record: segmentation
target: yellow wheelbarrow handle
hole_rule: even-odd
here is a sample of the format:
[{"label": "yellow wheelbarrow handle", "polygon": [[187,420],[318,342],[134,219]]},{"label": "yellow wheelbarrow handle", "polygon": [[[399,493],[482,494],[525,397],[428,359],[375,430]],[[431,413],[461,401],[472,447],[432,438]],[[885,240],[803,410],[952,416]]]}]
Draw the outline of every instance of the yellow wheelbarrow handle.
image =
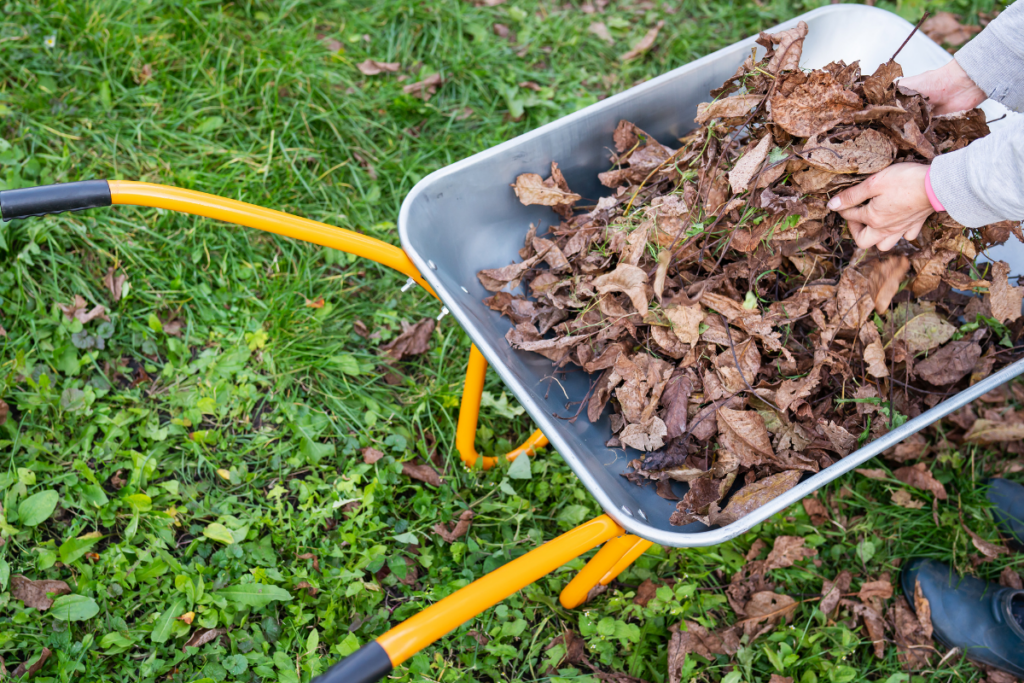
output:
[{"label": "yellow wheelbarrow handle", "polygon": [[10,190],[0,192],[0,214],[6,222],[12,219],[115,205],[131,205],[158,208],[211,218],[289,237],[365,257],[407,275],[436,297],[434,292],[402,249],[379,240],[348,230],[278,211],[206,193],[158,184],[121,180],[94,180]]}]

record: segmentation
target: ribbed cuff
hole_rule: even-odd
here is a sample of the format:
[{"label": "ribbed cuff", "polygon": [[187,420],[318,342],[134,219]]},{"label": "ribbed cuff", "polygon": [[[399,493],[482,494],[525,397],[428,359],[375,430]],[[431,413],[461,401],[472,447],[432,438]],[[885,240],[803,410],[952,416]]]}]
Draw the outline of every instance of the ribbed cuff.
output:
[{"label": "ribbed cuff", "polygon": [[1016,111],[1024,110],[1024,47],[1021,36],[1017,34],[1024,19],[1024,3],[1015,3],[1005,10],[976,37],[955,53],[955,59],[968,75],[989,97]]},{"label": "ribbed cuff", "polygon": [[936,156],[930,167],[928,177],[934,196],[954,220],[967,227],[976,228],[1000,221],[1004,218],[997,214],[973,191],[968,170],[968,148]]}]

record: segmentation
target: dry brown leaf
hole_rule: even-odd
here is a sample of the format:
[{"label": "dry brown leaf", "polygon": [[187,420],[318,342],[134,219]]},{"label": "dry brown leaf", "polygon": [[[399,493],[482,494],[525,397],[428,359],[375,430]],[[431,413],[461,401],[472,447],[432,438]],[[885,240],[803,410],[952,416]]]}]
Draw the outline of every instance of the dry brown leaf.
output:
[{"label": "dry brown leaf", "polygon": [[863,583],[858,593],[859,599],[863,602],[868,603],[871,599],[876,598],[883,600],[889,600],[893,595],[893,586],[889,580],[882,579]]},{"label": "dry brown leaf", "polygon": [[592,22],[588,28],[588,31],[609,44],[613,44],[615,41],[606,25],[602,22]]},{"label": "dry brown leaf", "polygon": [[983,444],[990,444],[1012,442],[1024,440],[1024,422],[999,422],[986,419],[977,419],[965,436],[965,440]]},{"label": "dry brown leaf", "polygon": [[618,434],[619,441],[624,445],[643,451],[656,451],[664,446],[664,439],[667,435],[667,427],[662,419],[654,416],[648,424],[635,423],[627,424]]},{"label": "dry brown leaf", "polygon": [[1000,261],[993,264],[991,278],[992,284],[989,297],[993,317],[1003,323],[1014,321],[1021,317],[1022,307],[1022,300],[1024,300],[1024,288],[1012,286],[1007,279],[1011,268],[1004,262]]},{"label": "dry brown leaf", "polygon": [[856,615],[862,618],[870,640],[872,641],[875,654],[878,659],[884,658],[885,640],[884,632],[885,626],[883,618],[875,609],[868,605],[863,604],[850,600],[842,600],[842,604],[850,609]]},{"label": "dry brown leaf", "polygon": [[754,178],[767,158],[772,146],[772,137],[770,131],[762,137],[756,146],[744,155],[729,173],[728,177],[731,188],[736,195],[748,190]]},{"label": "dry brown leaf", "polygon": [[429,342],[437,322],[431,318],[425,318],[414,325],[409,325],[403,321],[403,332],[392,341],[380,347],[382,351],[396,361],[401,361],[411,356],[420,355],[426,352],[429,348]]},{"label": "dry brown leaf", "polygon": [[1012,567],[1005,567],[1000,574],[999,583],[1002,586],[1011,588],[1017,590],[1024,590],[1024,584],[1020,575]]},{"label": "dry brown leaf", "polygon": [[933,311],[927,311],[915,316],[895,332],[894,339],[906,341],[909,353],[916,354],[934,349],[949,341],[958,329]]},{"label": "dry brown leaf", "polygon": [[761,630],[756,627],[764,621],[768,627],[774,626],[781,619],[789,615],[795,610],[799,603],[790,596],[769,591],[759,591],[752,594],[750,600],[744,607],[747,617],[743,621],[744,630],[753,640]]},{"label": "dry brown leaf", "polygon": [[822,598],[819,604],[819,608],[825,615],[831,615],[839,604],[844,594],[849,590],[852,579],[852,575],[848,570],[844,570],[839,573],[834,581],[824,580],[821,594]]},{"label": "dry brown leaf", "polygon": [[[923,625],[921,620],[910,607],[905,598],[899,597],[894,604],[891,621],[895,624],[895,640],[897,648],[898,657],[905,669],[919,669],[927,667],[929,657],[934,650],[931,641],[930,616],[930,609],[924,608],[927,615],[927,628]],[[915,605],[921,608],[927,605],[927,600],[915,594]]]},{"label": "dry brown leaf", "polygon": [[377,60],[368,59],[356,65],[358,69],[362,74],[370,76],[382,73],[397,72],[400,68],[400,64],[377,61]]},{"label": "dry brown leaf", "polygon": [[866,129],[857,138],[837,144],[830,142],[827,137],[819,140],[817,136],[811,136],[807,141],[800,156],[813,166],[827,172],[841,174],[872,174],[884,169],[893,162],[897,149],[888,137],[873,129]]},{"label": "dry brown leaf", "polygon": [[723,638],[695,622],[687,620],[678,625],[673,625],[669,628],[671,635],[668,647],[668,680],[672,683],[681,683],[681,671],[685,661],[686,655],[695,654],[713,662],[715,659],[714,654],[725,654]]},{"label": "dry brown leaf", "polygon": [[899,489],[891,493],[891,502],[897,506],[909,509],[920,509],[924,507],[924,502],[913,499],[910,493],[904,489]]},{"label": "dry brown leaf", "polygon": [[948,12],[942,11],[929,16],[921,26],[920,30],[937,43],[956,47],[964,44],[976,33],[980,31],[981,27],[961,24],[955,15]]},{"label": "dry brown leaf", "polygon": [[423,464],[415,464],[407,461],[402,463],[402,474],[414,479],[428,484],[434,486],[442,486],[442,480],[437,471],[429,465]]},{"label": "dry brown leaf", "polygon": [[121,300],[122,296],[123,286],[127,279],[127,275],[123,274],[115,276],[116,266],[112,266],[108,270],[103,279],[104,285],[111,294],[112,300],[116,302]]},{"label": "dry brown leaf", "polygon": [[325,305],[325,300],[323,297],[319,297],[315,300],[311,300],[303,297],[305,307],[317,309],[322,309]]},{"label": "dry brown leaf", "polygon": [[109,322],[109,317],[105,314],[106,310],[104,306],[100,305],[96,305],[90,310],[86,312],[87,302],[81,295],[75,295],[73,302],[70,304],[57,304],[68,321],[76,319],[85,324],[97,318],[104,321]]},{"label": "dry brown leaf", "polygon": [[[724,526],[742,518],[790,489],[798,483],[803,473],[799,470],[791,470],[762,479],[746,486],[733,495],[724,509],[720,512],[709,513],[710,520],[713,524]],[[712,509],[717,507],[713,504]]]},{"label": "dry brown leaf", "polygon": [[412,94],[426,101],[435,93],[440,85],[445,81],[440,75],[435,73],[427,76],[420,81],[404,86],[402,91],[408,94]]},{"label": "dry brown leaf", "polygon": [[10,411],[8,404],[4,400],[0,399],[0,427],[7,421]]},{"label": "dry brown leaf", "polygon": [[827,131],[851,114],[862,109],[862,102],[856,94],[846,89],[829,73],[817,70],[808,76],[800,72],[795,72],[783,77],[771,100],[771,107],[774,122],[793,136],[805,138]]},{"label": "dry brown leaf", "polygon": [[552,207],[558,209],[570,209],[576,202],[580,200],[581,196],[560,185],[557,180],[562,174],[557,173],[557,164],[552,161],[552,175],[546,180],[536,173],[527,173],[519,175],[512,186],[518,199],[525,205],[540,205]]},{"label": "dry brown leaf", "polygon": [[800,21],[795,28],[768,35],[775,46],[775,51],[767,66],[767,70],[773,74],[798,69],[804,41],[808,33],[808,26],[804,21]]},{"label": "dry brown leaf", "polygon": [[18,679],[24,676],[30,679],[42,668],[49,657],[53,653],[47,647],[43,647],[41,652],[38,658],[33,660],[29,660],[20,664],[12,671],[11,675],[13,679]]},{"label": "dry brown leaf", "polygon": [[720,433],[721,446],[737,456],[744,467],[754,467],[770,460],[774,455],[769,434],[764,419],[758,412],[749,410],[734,410],[723,406],[717,412],[717,420]]},{"label": "dry brown leaf", "polygon": [[645,579],[637,589],[636,594],[633,600],[634,604],[637,604],[646,607],[649,601],[655,597],[660,584],[655,583],[649,579]]},{"label": "dry brown leaf", "polygon": [[435,524],[433,528],[436,534],[448,543],[452,543],[466,534],[470,527],[474,514],[473,510],[467,509],[461,513],[458,520],[453,527],[449,529],[449,526],[441,523]]},{"label": "dry brown leaf", "polygon": [[901,467],[893,472],[895,478],[908,485],[921,490],[930,492],[939,500],[946,500],[948,496],[944,486],[933,477],[926,464],[922,463],[918,463],[912,466]]},{"label": "dry brown leaf", "polygon": [[648,311],[649,303],[646,292],[647,276],[645,272],[636,266],[623,263],[619,263],[614,271],[601,275],[593,280],[593,284],[598,293],[603,295],[615,292],[621,292],[628,296],[636,311],[642,315]]},{"label": "dry brown leaf", "polygon": [[910,261],[904,254],[887,258],[876,263],[869,276],[869,285],[875,308],[876,313],[881,314],[888,310],[891,302],[910,267]]},{"label": "dry brown leaf", "polygon": [[854,471],[873,480],[884,481],[888,480],[889,476],[884,470],[878,469],[873,469],[859,468]]},{"label": "dry brown leaf", "polygon": [[715,364],[724,387],[728,393],[733,394],[751,389],[756,380],[756,376],[761,366],[761,357],[754,339],[750,338],[740,343],[727,349],[719,354],[715,359]]},{"label": "dry brown leaf", "polygon": [[187,652],[187,648],[192,647],[198,648],[228,633],[225,628],[215,628],[213,629],[201,629],[192,634],[182,647],[182,652]]},{"label": "dry brown leaf", "polygon": [[980,537],[974,532],[961,520],[961,525],[970,538],[973,545],[982,555],[982,562],[992,561],[1001,555],[1009,553],[1009,549],[1000,544],[995,544]]},{"label": "dry brown leaf", "polygon": [[814,526],[821,526],[829,522],[829,517],[827,508],[816,498],[809,496],[802,500],[802,505],[809,517],[811,522]]},{"label": "dry brown leaf", "polygon": [[738,95],[736,96],[722,98],[713,102],[698,104],[696,122],[702,125],[713,119],[720,118],[736,118],[748,116],[751,110],[763,101],[764,95]]},{"label": "dry brown leaf", "polygon": [[620,56],[620,60],[624,62],[630,61],[639,57],[649,51],[653,46],[661,29],[664,25],[665,21],[661,20],[652,28],[635,44],[631,50]]},{"label": "dry brown leaf", "polygon": [[944,386],[955,383],[971,373],[981,356],[982,352],[980,345],[973,341],[967,340],[949,342],[924,360],[914,364],[914,373],[920,378],[936,386]]},{"label": "dry brown leaf", "polygon": [[849,433],[845,428],[830,421],[826,422],[822,421],[819,426],[831,443],[834,449],[841,457],[845,457],[857,449],[857,437]]},{"label": "dry brown leaf", "polygon": [[674,334],[683,343],[694,345],[699,341],[699,328],[705,317],[703,310],[699,304],[691,305],[672,305],[665,308],[664,312],[670,323]]},{"label": "dry brown leaf", "polygon": [[815,549],[805,547],[805,538],[790,536],[780,536],[775,539],[773,547],[765,561],[764,570],[769,571],[775,569],[791,567],[796,562],[818,554]]},{"label": "dry brown leaf", "polygon": [[11,598],[22,601],[25,606],[42,611],[48,610],[53,603],[53,598],[46,596],[49,594],[55,597],[70,594],[71,590],[66,582],[59,580],[39,580],[33,581],[22,575],[16,575],[10,579]]},{"label": "dry brown leaf", "polygon": [[869,280],[852,267],[848,267],[843,270],[837,290],[836,297],[837,310],[835,318],[840,327],[861,329],[873,313],[874,309],[873,297],[871,295]]},{"label": "dry brown leaf", "polygon": [[362,459],[365,464],[374,464],[382,458],[384,457],[384,453],[377,449],[370,447],[366,447],[361,450]]}]

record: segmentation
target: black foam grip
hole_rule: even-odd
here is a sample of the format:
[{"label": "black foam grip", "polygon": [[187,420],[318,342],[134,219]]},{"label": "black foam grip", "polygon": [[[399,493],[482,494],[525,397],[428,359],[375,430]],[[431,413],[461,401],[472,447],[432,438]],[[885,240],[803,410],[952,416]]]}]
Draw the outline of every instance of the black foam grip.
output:
[{"label": "black foam grip", "polygon": [[371,641],[315,679],[312,683],[374,683],[384,677],[393,669],[389,656],[380,644],[376,641]]},{"label": "black foam grip", "polygon": [[109,186],[106,180],[91,180],[0,191],[0,214],[5,222],[15,219],[100,207],[111,206],[111,195]]}]

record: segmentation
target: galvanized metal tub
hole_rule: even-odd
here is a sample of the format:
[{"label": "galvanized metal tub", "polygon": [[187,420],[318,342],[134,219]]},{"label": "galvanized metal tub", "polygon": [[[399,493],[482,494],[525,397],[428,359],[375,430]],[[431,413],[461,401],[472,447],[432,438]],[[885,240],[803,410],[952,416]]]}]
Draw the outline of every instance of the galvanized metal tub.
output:
[{"label": "galvanized metal tub", "polygon": [[[546,208],[521,206],[508,185],[522,172],[547,173],[551,160],[557,161],[573,190],[593,200],[609,192],[596,181],[597,172],[607,170],[612,133],[620,118],[632,121],[670,146],[692,128],[697,106],[739,66],[755,45],[753,36],[587,108],[431,174],[416,185],[401,206],[399,230],[403,248],[526,410],[603,508],[629,532],[663,545],[678,547],[709,546],[731,539],[909,436],[1024,371],[1024,360],[1015,363],[874,441],[733,524],[711,530],[699,523],[677,528],[667,522],[675,504],[657,496],[653,486],[639,487],[621,477],[632,454],[603,446],[611,435],[607,417],[592,425],[583,415],[573,423],[565,420],[577,411],[569,402],[583,400],[592,378],[579,370],[558,373],[554,382],[552,363],[539,355],[511,349],[504,337],[511,324],[481,303],[488,294],[475,275],[480,269],[499,267],[515,261],[530,222],[550,226],[556,217]],[[805,14],[768,31],[787,29],[802,19],[811,27],[803,49],[802,66],[815,68],[841,58],[848,63],[858,60],[866,73],[890,58],[914,27],[889,11],[858,5],[832,5]],[[944,65],[952,56],[921,33],[915,34],[897,58],[908,76]],[[990,257],[1009,261],[1015,273],[1024,271],[1024,249],[1018,244],[990,251]],[[989,101],[983,105],[991,120],[1005,114],[1003,106]]]}]

